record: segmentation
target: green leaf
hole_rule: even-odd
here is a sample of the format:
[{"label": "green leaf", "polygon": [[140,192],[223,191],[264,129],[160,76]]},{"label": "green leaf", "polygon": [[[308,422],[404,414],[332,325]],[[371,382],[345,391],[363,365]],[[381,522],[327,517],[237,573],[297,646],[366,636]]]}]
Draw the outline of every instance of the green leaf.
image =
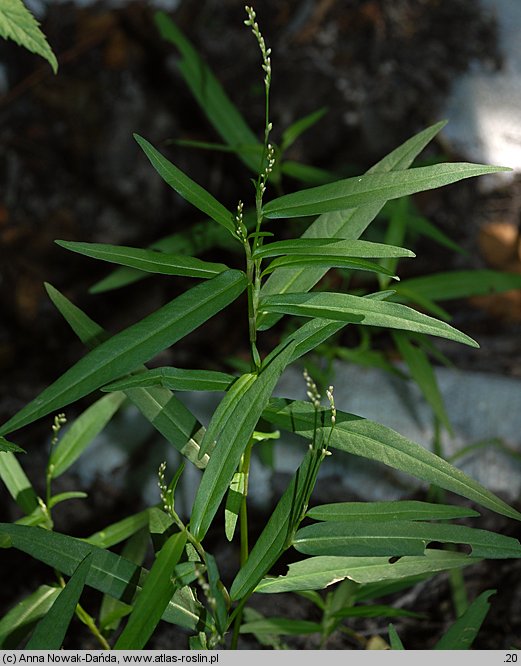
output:
[{"label": "green leaf", "polygon": [[25,450],[13,443],[8,441],[4,437],[0,437],[0,452],[21,453],[26,453]]},{"label": "green leaf", "polygon": [[298,531],[292,544],[300,552],[313,555],[390,556],[423,555],[429,542],[438,541],[444,543],[468,544],[471,548],[473,557],[504,558],[521,557],[521,545],[517,539],[479,529],[458,525],[415,522],[407,521],[368,522],[323,522],[307,526]]},{"label": "green leaf", "polygon": [[478,512],[464,507],[417,501],[403,500],[405,501],[361,502],[346,502],[327,504],[314,507],[308,511],[307,516],[318,521],[363,521],[438,520],[448,520],[458,518],[479,516]]},{"label": "green leaf", "polygon": [[56,57],[49,45],[45,36],[39,28],[39,23],[24,5],[21,0],[2,0],[0,8],[0,36],[6,39],[10,39],[32,52],[44,58],[51,66],[55,75],[58,69],[58,63]]},{"label": "green leaf", "polygon": [[240,630],[240,634],[252,633],[262,635],[303,635],[321,632],[321,624],[312,621],[291,619],[272,617],[247,622],[241,625]]},{"label": "green leaf", "polygon": [[325,256],[321,257],[305,255],[301,256],[297,255],[281,257],[271,262],[266,269],[263,270],[262,275],[268,275],[278,268],[283,267],[296,267],[300,266],[315,267],[320,266],[328,269],[333,268],[342,268],[348,270],[363,270],[382,274],[398,280],[395,272],[388,269],[377,263],[361,259],[351,259],[346,257],[332,256]]},{"label": "green leaf", "polygon": [[[141,579],[147,575],[148,571],[107,550],[98,548],[78,539],[39,528],[0,523],[0,535],[7,535],[11,540],[12,546],[24,552],[67,575],[72,575],[77,566],[90,552],[93,556],[92,563],[86,580],[87,585],[126,603],[132,603],[135,596],[141,589]],[[202,623],[206,624],[204,609],[197,601],[189,588],[182,588],[175,593],[162,616],[162,620],[193,630]]]},{"label": "green leaf", "polygon": [[210,588],[210,595],[213,600],[213,612],[218,632],[222,635],[227,631],[228,610],[226,601],[223,592],[223,586],[216,560],[211,554],[207,553],[205,558],[207,567],[208,581]]},{"label": "green leaf", "polygon": [[251,551],[247,560],[236,575],[230,590],[230,598],[236,601],[248,596],[257,586],[263,577],[278,560],[283,551],[287,548],[287,543],[292,527],[292,517],[295,506],[306,491],[306,484],[312,462],[311,455],[309,451],[280,499]]},{"label": "green leaf", "polygon": [[10,649],[15,649],[32,629],[35,623],[47,613],[60,593],[60,588],[42,585],[34,592],[21,601],[8,612],[0,621],[0,648],[5,650]]},{"label": "green leaf", "polygon": [[138,513],[134,514],[112,524],[84,539],[85,542],[100,548],[110,548],[127,539],[145,527],[148,527],[149,521],[149,510],[145,510]]},{"label": "green leaf", "polygon": [[413,291],[422,297],[431,300],[450,300],[494,293],[521,288],[521,275],[489,270],[471,270],[469,271],[449,271],[405,280],[396,288],[397,296]]},{"label": "green leaf", "polygon": [[[149,249],[167,253],[185,256],[191,256],[199,254],[211,248],[218,247],[229,249],[230,245],[230,238],[228,230],[219,225],[215,225],[213,219],[192,225],[189,229],[169,235],[158,240],[151,244]],[[90,293],[99,293],[120,288],[147,278],[151,275],[140,270],[125,267],[121,267],[116,269],[105,278],[98,282],[89,289]],[[250,222],[251,216],[246,213],[243,218],[247,227]]]},{"label": "green leaf", "polygon": [[434,335],[456,341],[474,347],[480,347],[473,339],[455,329],[446,323],[420,313],[406,306],[400,304],[347,294],[319,292],[321,293],[292,293],[279,296],[274,295],[263,298],[259,305],[259,312],[273,312],[311,317],[321,317],[334,320],[353,322],[365,325],[399,329]]},{"label": "green leaf", "polygon": [[[337,410],[335,427],[331,432],[330,413],[325,411],[320,414],[319,429],[331,434],[330,447],[358,456],[374,460],[462,496],[500,514],[521,521],[521,514],[481,485],[441,458],[386,427],[354,415]],[[263,413],[263,418],[281,428],[310,439],[315,426],[315,411],[310,403],[280,399],[272,399],[268,407]]]},{"label": "green leaf", "polygon": [[[200,541],[206,533],[228,488],[245,449],[252,436],[259,419],[282,372],[291,360],[295,343],[290,343],[280,354],[262,366],[259,373],[246,382],[244,391],[234,397],[233,392],[226,395],[222,402],[224,409],[217,409],[201,444],[201,451],[206,451],[206,443],[215,441],[219,454],[210,457],[195,498],[190,521],[191,531]],[[227,398],[232,395],[231,403]]]},{"label": "green leaf", "polygon": [[243,499],[245,496],[245,486],[246,476],[244,472],[237,472],[234,475],[230,484],[226,501],[225,512],[225,533],[228,540],[232,542]]},{"label": "green leaf", "polygon": [[319,185],[329,183],[338,179],[338,175],[327,170],[305,164],[291,160],[284,160],[280,165],[280,172],[299,181],[309,185]]},{"label": "green leaf", "polygon": [[241,271],[227,271],[191,289],[139,322],[117,334],[91,351],[1,428],[1,433],[11,432],[88,394],[118,377],[132,371],[142,363],[154,357],[157,353],[174,344],[236,299],[244,291],[246,280]]},{"label": "green leaf", "polygon": [[[221,137],[233,148],[237,148],[241,146],[259,146],[262,151],[262,146],[235,106],[230,100],[211,70],[203,61],[197,52],[171,19],[163,11],[155,14],[155,20],[162,37],[175,45],[180,51],[182,58],[177,64],[180,71],[200,107]],[[247,151],[238,152],[242,160],[257,175],[260,168],[260,159]]]},{"label": "green leaf", "polygon": [[158,386],[179,391],[226,391],[237,378],[233,375],[214,371],[192,370],[169,367],[163,367],[141,372],[126,379],[119,380],[111,383],[102,388],[103,391],[117,391],[154,386]]},{"label": "green leaf", "polygon": [[[382,209],[384,203],[378,202],[352,209],[323,214],[309,226],[302,237],[309,238],[317,238],[358,239]],[[367,173],[386,173],[393,170],[403,170],[408,168],[417,156],[442,128],[446,123],[440,122],[424,130],[410,139],[386,156],[370,169]],[[293,292],[307,292],[322,278],[326,271],[319,268],[313,270],[302,268],[298,269],[280,269],[272,274],[261,289],[261,295],[265,296]],[[274,324],[280,317],[269,315],[260,318],[258,324],[261,330],[268,328]]]},{"label": "green leaf", "polygon": [[183,276],[206,279],[212,278],[228,269],[225,264],[202,261],[196,258],[150,250],[129,247],[95,243],[87,243],[64,241],[54,241],[60,246],[71,251],[90,257],[148,272],[174,276]]},{"label": "green leaf", "polygon": [[232,214],[208,192],[178,169],[147,141],[138,135],[134,134],[135,139],[145,153],[152,165],[165,182],[187,201],[227,229],[235,238],[235,226]]},{"label": "green leaf", "polygon": [[399,352],[409,371],[413,380],[419,388],[436,417],[449,433],[452,433],[452,428],[444,403],[433,368],[425,351],[418,346],[413,344],[409,336],[401,332],[393,332],[393,339]]},{"label": "green leaf", "polygon": [[143,649],[157,626],[175,591],[176,585],[173,575],[174,568],[183,554],[187,538],[186,531],[171,535],[159,552],[144,582],[143,587],[136,599],[133,610],[123,631],[113,648],[124,650],[138,650]]},{"label": "green leaf", "polygon": [[285,576],[263,579],[257,587],[255,592],[266,593],[293,592],[303,590],[318,590],[345,579],[364,585],[383,581],[407,579],[413,576],[436,573],[469,565],[481,561],[464,554],[440,550],[426,549],[424,555],[402,557],[392,564],[387,557],[368,557],[322,556],[312,557],[289,565],[288,572]]},{"label": "green leaf", "polygon": [[0,477],[6,486],[11,496],[24,512],[29,515],[36,510],[39,510],[39,506],[38,498],[29,480],[18,461],[13,453],[3,451],[0,455]]},{"label": "green leaf", "polygon": [[79,416],[52,449],[49,461],[49,469],[52,478],[57,478],[67,470],[81,455],[103,429],[124,402],[125,396],[121,393],[115,393],[98,400]]},{"label": "green leaf", "polygon": [[[165,438],[171,444],[183,455],[198,467],[205,468],[208,459],[208,455],[199,460],[199,445],[204,433],[204,429],[193,415],[168,389],[157,388],[131,389],[126,392],[127,397]],[[51,299],[57,308],[81,340],[89,347],[93,348],[100,344],[107,337],[103,329],[53,287],[47,284],[46,288]]]},{"label": "green leaf", "polygon": [[70,491],[66,492],[60,493],[50,498],[48,504],[48,508],[51,509],[60,503],[70,500],[75,499],[84,499],[88,497],[87,493],[80,491]]},{"label": "green leaf", "polygon": [[333,617],[339,619],[355,617],[362,617],[366,618],[379,617],[414,617],[418,618],[425,617],[418,613],[385,605],[369,605],[367,606],[354,606],[343,608],[333,614]]},{"label": "green leaf", "polygon": [[405,649],[401,640],[395,628],[392,624],[389,624],[388,631],[389,635],[389,639],[390,645],[392,650],[403,650]]},{"label": "green leaf", "polygon": [[83,590],[92,561],[92,554],[88,553],[77,567],[66,585],[61,591],[46,615],[39,622],[24,649],[30,650],[60,650],[71,620],[75,613],[76,608]]},{"label": "green leaf", "polygon": [[414,253],[407,249],[385,244],[359,240],[339,240],[335,238],[301,238],[292,240],[281,241],[265,244],[253,253],[253,259],[285,255],[333,256],[349,258],[375,258],[398,257],[415,257]]},{"label": "green leaf", "polygon": [[328,111],[327,107],[323,107],[299,119],[290,125],[282,134],[281,147],[281,152],[285,152],[303,133],[317,123]]},{"label": "green leaf", "polygon": [[268,218],[288,218],[322,214],[379,202],[383,203],[388,200],[454,183],[466,178],[510,170],[509,168],[465,163],[444,163],[431,166],[419,167],[409,170],[389,172],[384,174],[376,173],[367,174],[308,189],[295,193],[282,196],[266,204],[263,208],[264,215]]},{"label": "green leaf", "polygon": [[496,593],[496,590],[487,590],[481,594],[475,599],[462,616],[458,618],[441,639],[434,646],[434,650],[466,650],[470,649],[490,609],[489,598]]}]

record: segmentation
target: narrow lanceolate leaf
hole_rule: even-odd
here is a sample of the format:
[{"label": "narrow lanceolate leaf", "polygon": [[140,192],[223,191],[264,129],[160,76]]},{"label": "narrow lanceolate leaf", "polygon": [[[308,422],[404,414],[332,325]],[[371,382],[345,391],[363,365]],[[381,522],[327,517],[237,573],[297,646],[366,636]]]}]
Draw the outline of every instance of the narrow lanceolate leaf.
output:
[{"label": "narrow lanceolate leaf", "polygon": [[346,556],[388,556],[423,555],[429,542],[436,541],[447,543],[467,544],[472,548],[472,557],[504,558],[521,557],[521,545],[517,539],[479,529],[458,525],[416,522],[408,521],[367,522],[345,521],[341,522],[323,522],[307,526],[298,531],[293,542],[294,547],[300,552],[311,555]]},{"label": "narrow lanceolate leaf", "polygon": [[333,238],[302,238],[294,240],[281,241],[265,244],[253,253],[253,258],[257,259],[276,256],[287,255],[332,256],[339,256],[354,258],[415,257],[414,253],[407,249],[385,244],[359,240],[340,240]]},{"label": "narrow lanceolate leaf", "polygon": [[238,149],[238,154],[244,163],[251,168],[254,173],[258,174],[260,166],[260,157],[248,150],[239,150],[241,146],[251,147],[262,151],[262,146],[236,107],[229,98],[216,77],[191,44],[171,19],[163,11],[155,14],[155,20],[162,37],[175,45],[178,49],[182,57],[177,66],[200,107],[218,133],[230,147]]},{"label": "narrow lanceolate leaf", "polygon": [[462,616],[458,618],[441,639],[435,644],[434,649],[439,650],[469,650],[479,631],[490,609],[490,605],[489,598],[496,593],[496,590],[487,590],[481,594],[475,599]]},{"label": "narrow lanceolate leaf", "polygon": [[0,37],[6,39],[10,39],[32,52],[44,58],[51,66],[55,74],[57,73],[58,65],[57,59],[49,45],[45,36],[39,28],[39,24],[23,3],[22,0],[2,0],[0,7]]},{"label": "narrow lanceolate leaf", "polygon": [[[40,528],[0,523],[0,536],[9,542],[11,546],[28,554],[67,575],[72,575],[75,569],[88,554],[92,552],[92,562],[87,576],[86,585],[131,605],[135,596],[142,588],[142,582],[148,571],[117,555],[108,550],[98,548],[78,539]],[[193,630],[202,624],[208,626],[204,610],[188,588],[182,588],[174,594],[162,616],[163,620]]]},{"label": "narrow lanceolate leaf", "polygon": [[321,624],[312,621],[272,617],[260,619],[247,622],[241,625],[240,632],[242,634],[250,633],[264,635],[304,635],[314,633],[321,632],[322,628]]},{"label": "narrow lanceolate leaf", "polygon": [[269,218],[287,218],[312,215],[352,208],[379,201],[381,202],[454,183],[466,178],[510,170],[509,168],[465,163],[444,163],[430,166],[381,174],[368,174],[358,177],[351,178],[282,196],[266,204],[263,209],[264,215]]},{"label": "narrow lanceolate leaf", "polygon": [[232,600],[239,600],[250,594],[257,586],[261,580],[277,561],[286,548],[292,525],[292,515],[295,506],[306,491],[306,483],[310,470],[312,460],[310,451],[306,456],[283,494],[251,551],[246,563],[242,566],[234,580],[230,590],[230,596]]},{"label": "narrow lanceolate leaf", "polygon": [[14,454],[9,452],[0,452],[0,476],[11,496],[24,512],[28,515],[39,509],[39,504],[37,495],[23,469]]},{"label": "narrow lanceolate leaf", "polygon": [[173,577],[174,569],[183,553],[187,538],[186,531],[173,535],[168,539],[159,552],[144,582],[142,590],[138,595],[132,612],[125,628],[115,644],[115,649],[134,650],[143,649],[159,622],[176,588],[175,581]]},{"label": "narrow lanceolate leaf", "polygon": [[393,278],[398,279],[394,270],[390,270],[377,263],[361,259],[354,259],[338,256],[321,256],[299,255],[292,255],[277,258],[270,263],[263,271],[262,275],[267,275],[278,268],[285,267],[295,267],[304,266],[312,268],[319,266],[327,269],[334,268],[342,268],[348,270],[363,270],[378,273]]},{"label": "narrow lanceolate leaf", "polygon": [[[303,235],[304,238],[331,238],[357,240],[382,209],[384,202],[378,201],[371,204],[329,213],[325,213],[320,216],[311,224]],[[442,128],[447,123],[439,122],[416,135],[394,150],[372,167],[367,173],[386,173],[391,171],[408,169],[417,156]],[[294,292],[307,292],[322,278],[327,270],[321,268],[309,269],[301,268],[289,269],[285,268],[275,271],[268,279],[261,289],[261,296]],[[261,330],[269,328],[281,317],[273,314],[260,317],[259,324]]]},{"label": "narrow lanceolate leaf", "polygon": [[225,512],[225,533],[228,541],[232,541],[235,531],[238,518],[242,504],[243,499],[245,496],[245,486],[246,476],[244,472],[237,472],[234,475],[230,484],[226,501]]},{"label": "narrow lanceolate leaf", "polygon": [[412,378],[419,388],[440,423],[451,433],[452,429],[450,422],[438,384],[434,370],[425,351],[420,347],[414,344],[406,333],[398,332],[393,332],[393,339],[401,356],[407,367]]},{"label": "narrow lanceolate leaf", "polygon": [[223,414],[218,410],[214,418],[219,424],[217,428],[213,427],[211,422],[200,449],[205,450],[206,439],[210,441],[215,437],[217,454],[211,456],[202,478],[193,506],[190,523],[192,531],[200,541],[206,533],[228,488],[245,449],[252,436],[259,419],[281,374],[291,360],[295,343],[291,343],[259,371],[252,381],[247,382],[245,390],[226,409],[226,419],[222,418]]},{"label": "narrow lanceolate leaf", "polygon": [[84,541],[100,548],[110,548],[118,544],[132,536],[138,532],[149,524],[149,510],[144,511],[134,514],[114,523],[84,539]]},{"label": "narrow lanceolate leaf", "polygon": [[394,626],[390,624],[388,629],[390,646],[392,650],[403,650],[405,649],[403,644]]},{"label": "narrow lanceolate leaf", "polygon": [[299,119],[291,124],[282,134],[281,151],[283,152],[293,144],[299,136],[318,122],[327,112],[327,108],[323,107]]},{"label": "narrow lanceolate leaf", "polygon": [[90,552],[77,567],[66,585],[61,591],[46,615],[40,620],[35,629],[25,648],[29,650],[60,650],[71,620],[74,614],[85,584],[92,560],[92,556]]},{"label": "narrow lanceolate leaf", "polygon": [[20,643],[32,629],[35,623],[39,621],[49,610],[60,593],[61,588],[42,585],[33,593],[21,601],[8,612],[0,621],[0,649],[14,649],[18,647]]},{"label": "narrow lanceolate leaf", "polygon": [[264,593],[294,592],[305,590],[318,590],[345,579],[361,584],[377,583],[381,581],[407,579],[413,576],[436,573],[469,565],[481,561],[461,553],[427,549],[423,556],[403,557],[391,564],[388,557],[369,557],[323,556],[311,557],[296,563],[290,564],[286,575],[273,578],[264,578],[254,591]]},{"label": "narrow lanceolate leaf", "polygon": [[[331,434],[330,447],[348,453],[377,461],[429,483],[458,494],[491,510],[517,520],[521,520],[521,514],[478,483],[438,456],[384,426],[348,413],[337,411],[335,428],[331,431],[330,414],[325,411],[321,413],[320,428]],[[281,428],[308,438],[313,432],[315,421],[315,412],[312,406],[307,402],[272,399],[269,406],[263,413],[263,418]]]},{"label": "narrow lanceolate leaf", "polygon": [[[125,393],[129,399],[159,432],[189,460],[198,467],[205,468],[208,456],[199,459],[199,445],[204,433],[204,429],[190,411],[168,389],[151,387],[151,388],[130,389]],[[82,341],[90,348],[94,348],[106,339],[107,335],[101,327],[51,285],[46,284],[46,288],[52,301],[67,322]],[[147,370],[143,365],[142,370]]]},{"label": "narrow lanceolate leaf", "polygon": [[521,288],[521,275],[517,274],[487,270],[473,270],[471,271],[449,271],[405,280],[397,290],[397,294],[413,291],[419,295],[430,300],[443,301],[502,292],[508,290]]},{"label": "narrow lanceolate leaf", "polygon": [[207,191],[187,176],[160,153],[148,141],[134,133],[135,139],[145,153],[152,165],[165,182],[187,201],[193,205],[230,231],[235,237],[235,226],[232,214]]},{"label": "narrow lanceolate leaf", "polygon": [[97,401],[78,417],[52,449],[49,462],[49,469],[52,478],[57,478],[69,468],[80,456],[94,439],[104,428],[126,399],[123,393],[114,393]]},{"label": "narrow lanceolate leaf", "polygon": [[272,312],[312,317],[322,317],[328,319],[343,321],[352,321],[365,325],[405,330],[434,335],[456,341],[474,347],[480,347],[473,339],[455,329],[446,323],[420,313],[404,305],[346,294],[321,292],[319,293],[295,293],[278,296],[274,295],[263,298],[259,306],[259,312]]},{"label": "narrow lanceolate leaf", "polygon": [[207,262],[196,258],[143,249],[105,244],[62,241],[56,241],[57,244],[71,251],[90,257],[147,272],[175,276],[183,276],[206,279],[210,279],[228,269],[226,265],[219,263]]},{"label": "narrow lanceolate leaf", "polygon": [[379,521],[420,520],[448,520],[458,518],[479,516],[478,512],[464,507],[416,501],[406,501],[376,502],[347,502],[328,504],[317,506],[310,509],[306,515],[316,521]]},{"label": "narrow lanceolate leaf", "polygon": [[130,389],[157,386],[179,391],[226,391],[237,378],[233,375],[215,371],[193,370],[168,367],[163,367],[138,373],[128,378],[113,382],[102,388],[103,391],[122,391]]},{"label": "narrow lanceolate leaf", "polygon": [[104,342],[90,352],[2,427],[0,434],[11,432],[88,394],[118,377],[132,371],[142,363],[152,358],[158,353],[178,341],[236,299],[246,287],[245,275],[239,271],[226,271],[218,276],[191,289],[147,317]]},{"label": "narrow lanceolate leaf", "polygon": [[68,491],[70,492],[65,492],[52,496],[49,500],[48,504],[48,508],[51,509],[62,502],[74,499],[84,499],[88,497],[87,493],[80,491]]},{"label": "narrow lanceolate leaf", "polygon": [[13,443],[8,441],[4,437],[0,437],[0,452],[21,453],[25,453],[25,450]]}]

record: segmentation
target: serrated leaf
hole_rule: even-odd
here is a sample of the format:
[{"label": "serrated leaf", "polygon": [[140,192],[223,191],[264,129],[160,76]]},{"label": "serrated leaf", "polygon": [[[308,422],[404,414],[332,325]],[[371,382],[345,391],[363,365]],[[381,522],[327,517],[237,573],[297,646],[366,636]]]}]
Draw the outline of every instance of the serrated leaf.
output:
[{"label": "serrated leaf", "polygon": [[128,373],[166,348],[174,344],[229,304],[241,294],[247,284],[243,272],[233,270],[225,272],[210,280],[196,286],[145,318],[97,346],[4,425],[1,429],[1,433],[11,432],[88,394],[116,378]]},{"label": "serrated leaf", "polygon": [[206,451],[206,443],[215,441],[219,452],[219,456],[211,456],[202,478],[195,498],[190,521],[191,531],[200,541],[206,533],[227,490],[245,449],[253,433],[261,415],[281,374],[291,360],[294,348],[293,341],[277,356],[262,366],[259,373],[246,383],[244,391],[230,402],[225,397],[222,402],[226,408],[222,410],[217,410],[201,444],[201,451]]},{"label": "serrated leaf", "polygon": [[124,650],[138,650],[143,649],[154,631],[171,599],[176,587],[175,579],[173,578],[174,568],[183,554],[187,538],[186,531],[171,535],[158,553],[154,562],[135,601],[133,610],[123,631],[113,648]]},{"label": "serrated leaf", "polygon": [[455,329],[446,323],[420,313],[406,306],[400,304],[347,294],[319,292],[321,293],[292,293],[278,296],[274,295],[263,298],[259,305],[259,312],[290,314],[299,316],[316,317],[358,323],[364,325],[393,328],[434,335],[466,344],[472,347],[480,347],[473,339]]},{"label": "serrated leaf", "polygon": [[71,620],[75,613],[76,607],[82,593],[92,561],[92,554],[88,553],[76,568],[70,579],[61,591],[44,617],[40,620],[25,647],[28,650],[60,650]]},{"label": "serrated leaf", "polygon": [[[0,535],[5,535],[11,539],[11,546],[28,554],[67,575],[71,575],[80,562],[91,552],[93,556],[92,563],[87,578],[87,585],[126,603],[132,603],[135,596],[141,589],[141,580],[149,572],[142,568],[108,550],[98,548],[78,539],[39,528],[0,523]],[[182,588],[175,593],[162,616],[163,620],[193,630],[202,622],[208,626],[204,609],[196,600],[189,588]]]},{"label": "serrated leaf", "polygon": [[[217,79],[190,43],[171,19],[163,11],[155,14],[155,20],[162,37],[175,45],[180,51],[182,58],[177,64],[180,71],[200,107],[221,137],[233,148],[244,146],[262,147],[257,138],[235,106],[230,100]],[[260,159],[245,151],[238,151],[243,162],[250,167],[255,174],[259,173]]]},{"label": "serrated leaf", "polygon": [[10,649],[15,649],[31,630],[36,622],[47,613],[60,593],[60,588],[42,585],[34,592],[21,601],[3,616],[0,622],[0,648],[5,650]]},{"label": "serrated leaf", "polygon": [[82,255],[136,269],[147,272],[175,276],[184,276],[205,279],[211,279],[229,268],[224,264],[204,261],[196,258],[150,250],[105,244],[62,241],[56,241],[57,244],[64,248]]},{"label": "serrated leaf", "polygon": [[237,378],[233,375],[215,371],[193,370],[168,367],[162,367],[138,373],[126,379],[119,380],[102,387],[102,391],[125,391],[130,389],[157,386],[178,391],[226,391]]},{"label": "serrated leaf", "polygon": [[21,0],[2,0],[0,8],[0,36],[6,39],[10,39],[32,52],[44,58],[51,66],[54,73],[56,74],[58,69],[58,63],[56,57],[49,45],[45,36],[39,27],[39,23],[24,5]]},{"label": "serrated leaf", "polygon": [[478,512],[465,507],[410,500],[403,501],[363,502],[344,502],[321,505],[312,508],[307,512],[307,516],[317,521],[362,521],[437,520],[449,520],[457,518],[480,516]]},{"label": "serrated leaf", "polygon": [[3,437],[0,437],[0,453],[4,452],[17,453],[26,453],[26,451],[17,445],[9,441]]},{"label": "serrated leaf", "polygon": [[232,214],[207,191],[187,176],[167,159],[146,140],[135,133],[134,138],[142,149],[152,165],[165,182],[187,201],[227,229],[235,238],[235,226]]},{"label": "serrated leaf", "polygon": [[390,580],[408,579],[412,576],[436,573],[469,565],[481,561],[464,554],[438,550],[426,549],[424,555],[404,557],[393,563],[389,563],[389,557],[315,556],[289,565],[287,575],[271,578],[264,578],[256,588],[255,592],[266,593],[293,592],[303,590],[319,590],[345,579],[364,585]]},{"label": "serrated leaf", "polygon": [[509,168],[466,163],[444,163],[401,171],[395,171],[383,174],[377,173],[366,174],[359,177],[350,178],[283,196],[269,202],[263,208],[264,215],[268,218],[288,218],[320,214],[342,210],[385,201],[454,183],[467,178],[510,170]]},{"label": "serrated leaf", "polygon": [[481,594],[475,599],[462,616],[458,618],[445,634],[436,644],[433,649],[438,650],[469,650],[479,631],[490,609],[489,598],[496,593],[496,590],[487,590]]},{"label": "serrated leaf", "polygon": [[[388,428],[363,418],[337,410],[335,429],[331,430],[330,415],[326,410],[319,414],[319,431],[331,432],[330,447],[354,455],[374,460],[424,481],[458,494],[491,510],[516,520],[521,520],[521,514],[474,480],[438,456]],[[316,423],[314,407],[307,402],[272,399],[268,407],[263,413],[263,418],[276,426],[307,438],[312,434]]]},{"label": "serrated leaf", "polygon": [[115,393],[98,400],[73,421],[70,427],[52,448],[49,460],[49,471],[52,478],[57,478],[67,470],[81,455],[103,429],[124,402],[125,396],[121,393]]},{"label": "serrated leaf", "polygon": [[423,555],[426,547],[431,542],[466,544],[472,548],[472,557],[504,558],[521,557],[521,545],[517,539],[484,530],[459,525],[400,521],[374,522],[323,522],[306,526],[298,531],[293,542],[294,547],[300,552],[311,555],[388,556]]}]

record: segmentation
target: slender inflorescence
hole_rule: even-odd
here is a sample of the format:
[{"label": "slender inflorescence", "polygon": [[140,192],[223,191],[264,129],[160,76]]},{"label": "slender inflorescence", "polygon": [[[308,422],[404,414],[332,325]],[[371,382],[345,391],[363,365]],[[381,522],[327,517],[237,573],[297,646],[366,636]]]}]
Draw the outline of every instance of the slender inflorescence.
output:
[{"label": "slender inflorescence", "polygon": [[245,10],[249,18],[243,22],[245,25],[251,27],[253,35],[254,35],[259,45],[263,59],[263,63],[262,67],[265,73],[264,81],[266,88],[269,88],[271,81],[271,61],[270,57],[271,53],[271,48],[267,48],[265,42],[264,38],[260,31],[259,25],[256,21],[256,14],[253,8],[249,6],[245,6]]},{"label": "slender inflorescence", "polygon": [[58,440],[59,433],[62,427],[67,421],[65,414],[61,413],[55,416],[54,421],[52,428],[53,436],[51,440],[51,445],[53,446],[57,444]]}]

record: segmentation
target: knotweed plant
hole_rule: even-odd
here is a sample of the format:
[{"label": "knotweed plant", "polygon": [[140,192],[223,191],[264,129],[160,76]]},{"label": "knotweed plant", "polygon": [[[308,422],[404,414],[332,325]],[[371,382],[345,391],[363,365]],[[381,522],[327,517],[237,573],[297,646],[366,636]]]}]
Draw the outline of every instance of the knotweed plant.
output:
[{"label": "knotweed plant", "polygon": [[[232,149],[253,174],[253,187],[230,210],[139,135],[135,140],[161,179],[209,218],[204,228],[213,239],[215,228],[244,255],[242,269],[207,261],[162,246],[153,250],[99,244],[59,242],[65,249],[125,267],[127,284],[147,273],[192,277],[197,284],[140,321],[111,336],[51,285],[46,286],[49,297],[89,351],[86,355],[0,428],[0,476],[25,516],[12,524],[0,523],[0,545],[21,550],[50,566],[49,580],[0,619],[0,647],[60,648],[73,615],[83,621],[104,648],[139,649],[146,647],[161,620],[187,631],[191,648],[238,647],[240,634],[252,634],[262,643],[281,648],[283,635],[316,632],[323,645],[334,630],[350,631],[346,623],[361,610],[366,615],[399,616],[400,610],[371,603],[374,599],[440,572],[458,570],[486,558],[520,558],[521,546],[516,539],[453,522],[479,515],[475,510],[457,505],[412,501],[335,503],[313,506],[312,495],[319,471],[329,458],[353,455],[375,460],[517,521],[521,514],[441,458],[382,425],[336,409],[332,385],[327,389],[325,405],[310,374],[304,376],[308,400],[302,401],[271,397],[283,370],[347,326],[375,327],[414,334],[419,339],[434,335],[477,348],[477,342],[448,324],[405,305],[386,280],[395,277],[395,259],[414,256],[410,250],[394,245],[360,239],[387,201],[503,168],[455,162],[408,168],[444,125],[440,122],[412,137],[363,174],[272,198],[272,185],[281,186],[283,174],[310,174],[310,168],[284,160],[284,151],[318,116],[303,118],[285,130],[278,146],[270,117],[271,57],[252,8],[246,7],[246,22],[260,48],[265,90],[265,125],[260,142],[186,38],[164,13],[157,16],[160,31],[181,52],[180,71],[228,149]],[[158,504],[80,540],[53,530],[53,508],[61,501],[85,496],[80,492],[53,494],[53,484],[79,457],[118,410],[131,402],[185,461],[174,471],[162,464],[158,472]],[[242,299],[250,352],[250,369],[241,375],[167,367],[149,369],[143,365],[238,300]],[[248,516],[249,475],[252,454],[274,436],[265,425],[297,435],[302,443],[301,461],[253,544]],[[46,497],[39,497],[20,465],[22,450],[4,437],[41,418],[57,413],[46,479]],[[249,605],[253,594],[299,593],[320,607],[322,622],[303,622],[288,618],[263,618]],[[324,274],[334,268],[369,272],[386,278],[385,289],[364,295],[312,290]],[[489,590],[475,600],[437,647],[469,647],[488,606]],[[231,582],[221,580],[219,555],[209,552],[207,536],[224,525],[225,538],[237,543],[237,566]],[[224,395],[208,423],[201,424],[178,397],[180,391],[221,391]],[[186,463],[203,471],[188,520],[179,516],[174,497]],[[298,324],[266,355],[259,354],[258,337],[283,317],[298,317]],[[61,434],[63,408],[91,394],[97,399]],[[309,225],[300,239],[276,239],[283,219],[308,219]],[[94,618],[78,603],[85,585],[101,593],[99,611]],[[284,575],[271,575],[283,553],[292,562]],[[388,640],[395,649],[402,644],[391,626]],[[141,566],[151,548],[153,553],[150,569]],[[434,541],[446,549],[428,547]]]}]

